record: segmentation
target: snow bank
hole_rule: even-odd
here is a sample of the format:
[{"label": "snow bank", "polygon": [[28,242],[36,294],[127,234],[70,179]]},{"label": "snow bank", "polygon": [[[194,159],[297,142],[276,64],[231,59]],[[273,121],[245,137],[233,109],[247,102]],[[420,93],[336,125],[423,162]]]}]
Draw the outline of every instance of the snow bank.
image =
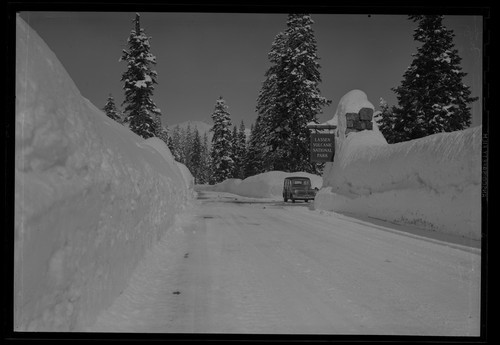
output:
[{"label": "snow bank", "polygon": [[125,287],[133,270],[148,248],[158,241],[174,221],[175,216],[188,202],[191,194],[186,186],[183,173],[173,161],[166,145],[159,140],[144,140],[126,128],[110,119],[83,97],[56,57],[34,31],[18,16],[16,30],[16,125],[15,148],[15,226],[14,331],[81,331],[94,322],[99,312],[109,306]]},{"label": "snow bank", "polygon": [[175,161],[175,163],[179,169],[182,175],[185,185],[188,189],[194,193],[193,196],[195,195],[194,191],[194,187],[195,181],[194,177],[191,173],[189,169],[183,164],[179,162]]},{"label": "snow bank", "polygon": [[423,228],[480,240],[481,232],[480,220],[481,208],[481,126],[461,131],[437,134],[411,141],[388,145],[379,131],[365,131],[349,134],[338,149],[333,163],[327,163],[323,175],[324,187],[316,196],[315,207],[319,209],[359,214],[396,222],[413,224]]},{"label": "snow bank", "polygon": [[286,177],[295,176],[309,177],[311,179],[312,187],[321,188],[323,181],[322,177],[320,176],[304,172],[289,173],[280,171],[272,171],[249,177],[243,180],[239,179],[229,179],[213,186],[197,186],[201,189],[210,190],[221,192],[226,192],[252,198],[264,198],[281,199],[282,197],[283,183]]}]

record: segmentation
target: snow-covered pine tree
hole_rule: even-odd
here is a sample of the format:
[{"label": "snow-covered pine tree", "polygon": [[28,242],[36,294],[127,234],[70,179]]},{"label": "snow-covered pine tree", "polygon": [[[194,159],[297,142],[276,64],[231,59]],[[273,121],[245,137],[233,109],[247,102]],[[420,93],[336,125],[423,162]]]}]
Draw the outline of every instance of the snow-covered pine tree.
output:
[{"label": "snow-covered pine tree", "polygon": [[231,175],[232,178],[238,178],[238,172],[240,164],[240,153],[238,149],[238,129],[236,125],[234,125],[232,130],[231,139],[231,157],[233,161],[233,169]]},{"label": "snow-covered pine tree", "polygon": [[193,134],[191,153],[190,165],[189,169],[193,176],[196,184],[200,184],[202,179],[201,175],[203,167],[202,166],[202,159],[203,151],[201,139],[198,131],[195,127]]},{"label": "snow-covered pine tree", "polygon": [[309,14],[289,14],[287,22],[287,29],[283,34],[279,34],[276,38],[269,56],[272,65],[266,73],[266,79],[258,99],[257,111],[261,116],[264,127],[263,134],[265,143],[264,164],[266,170],[299,171],[318,172],[318,165],[309,161],[310,133],[306,126],[308,122],[317,122],[317,115],[321,113],[323,107],[332,102],[321,96],[318,85],[321,81],[319,70],[316,41],[312,27],[313,22]]},{"label": "snow-covered pine tree", "polygon": [[264,167],[265,161],[268,165],[277,156],[279,156],[278,152],[274,151],[271,142],[273,138],[271,131],[274,131],[273,126],[273,119],[279,112],[278,107],[279,105],[276,100],[280,91],[278,88],[278,73],[281,67],[282,57],[285,51],[286,39],[285,33],[281,32],[276,35],[272,45],[268,57],[271,65],[265,73],[265,78],[258,96],[256,108],[257,118],[254,126],[252,129],[247,150],[248,157],[245,166],[245,176],[248,177],[265,171],[272,170],[272,167]]},{"label": "snow-covered pine tree", "polygon": [[107,101],[103,109],[106,115],[112,119],[120,123],[121,123],[122,120],[119,112],[115,104],[114,97],[110,94],[108,97]]},{"label": "snow-covered pine tree", "polygon": [[241,122],[237,136],[238,137],[236,147],[237,152],[238,150],[238,155],[240,158],[238,165],[237,173],[236,178],[243,179],[245,178],[244,167],[244,160],[247,153],[247,143],[245,130],[245,126],[243,121],[241,121]]},{"label": "snow-covered pine tree", "polygon": [[234,162],[231,157],[232,146],[231,143],[231,121],[227,106],[222,96],[217,100],[213,114],[211,116],[214,123],[213,127],[209,130],[213,132],[211,151],[211,161],[212,168],[211,183],[219,183],[231,177]]},{"label": "snow-covered pine tree", "polygon": [[234,163],[232,177],[242,179],[244,178],[244,161],[246,154],[246,141],[245,126],[243,121],[242,121],[239,128],[234,124],[232,135],[232,158]]},{"label": "snow-covered pine tree", "polygon": [[252,124],[251,128],[250,137],[247,145],[247,149],[244,161],[243,163],[244,167],[244,177],[246,178],[264,172],[263,159],[264,146],[264,141],[260,135],[263,132],[261,123],[263,118],[259,115],[256,120],[255,125]]},{"label": "snow-covered pine tree", "polygon": [[394,119],[394,112],[395,106],[390,107],[386,101],[382,98],[380,98],[380,104],[379,102],[380,110],[380,114],[377,115],[376,119],[379,130],[384,134],[384,136],[388,143],[393,143],[397,142],[399,138],[398,135],[399,131],[395,130],[396,122]]},{"label": "snow-covered pine tree", "polygon": [[181,160],[182,163],[186,165],[186,166],[191,172],[192,164],[191,160],[192,156],[193,140],[193,135],[190,124],[188,123],[187,127],[183,130],[181,132],[181,148],[183,152],[182,154],[183,160]]},{"label": "snow-covered pine tree", "polygon": [[122,75],[121,81],[124,81],[125,98],[122,105],[125,105],[125,121],[129,123],[129,126],[132,131],[146,139],[154,136],[158,133],[156,117],[161,115],[161,111],[155,104],[152,99],[154,84],[157,84],[157,72],[151,69],[151,65],[156,64],[156,57],[150,51],[150,47],[149,38],[145,35],[144,30],[140,26],[140,15],[136,14],[134,21],[135,26],[128,38],[128,50],[123,50],[120,61],[127,61],[127,69]]},{"label": "snow-covered pine tree", "polygon": [[175,160],[174,147],[173,140],[172,136],[168,136],[167,145],[170,151],[174,157]]},{"label": "snow-covered pine tree", "polygon": [[206,131],[203,136],[202,147],[201,163],[200,176],[200,184],[207,184],[209,183],[209,179],[211,175],[211,162],[210,151],[208,141],[208,135]]},{"label": "snow-covered pine tree", "polygon": [[160,116],[156,115],[155,115],[154,119],[155,125],[155,136],[157,137],[163,141],[168,145],[168,129],[163,126],[161,122]]},{"label": "snow-covered pine tree", "polygon": [[169,147],[173,156],[176,161],[181,162],[182,158],[181,143],[181,137],[180,128],[177,124],[172,130],[172,134],[169,138],[169,143],[170,143]]},{"label": "snow-covered pine tree", "polygon": [[404,74],[401,86],[391,89],[397,94],[398,106],[394,108],[392,116],[386,119],[388,125],[384,127],[383,134],[397,142],[419,138],[441,132],[447,132],[465,129],[471,125],[471,113],[469,104],[478,99],[471,96],[471,90],[463,83],[463,79],[466,75],[460,65],[461,59],[453,42],[454,32],[443,25],[443,15],[412,15],[408,18],[419,24],[414,33],[413,38],[422,44],[414,55],[414,59]]}]

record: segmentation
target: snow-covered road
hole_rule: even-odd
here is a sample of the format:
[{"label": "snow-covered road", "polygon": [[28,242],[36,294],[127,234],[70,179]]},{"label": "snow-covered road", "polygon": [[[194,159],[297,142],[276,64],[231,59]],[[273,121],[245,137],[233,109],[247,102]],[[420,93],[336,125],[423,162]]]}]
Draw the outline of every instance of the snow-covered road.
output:
[{"label": "snow-covered road", "polygon": [[200,192],[197,204],[178,218],[176,228],[168,233],[147,255],[136,270],[128,287],[109,309],[101,314],[95,326],[89,331],[185,333],[262,333],[441,335],[480,335],[480,271],[481,261],[479,243],[448,237],[438,238],[430,233],[382,222],[311,210],[309,204],[260,201],[217,192]]}]

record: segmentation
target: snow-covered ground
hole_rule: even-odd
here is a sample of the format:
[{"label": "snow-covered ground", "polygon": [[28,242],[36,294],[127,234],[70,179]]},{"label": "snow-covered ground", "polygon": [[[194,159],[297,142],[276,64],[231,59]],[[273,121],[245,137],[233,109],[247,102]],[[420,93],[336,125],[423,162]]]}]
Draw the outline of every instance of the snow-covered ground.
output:
[{"label": "snow-covered ground", "polygon": [[358,112],[361,107],[371,106],[362,90],[353,90],[341,99],[334,118],[339,126],[337,132],[335,162],[326,164],[323,176],[323,188],[318,194],[315,201],[315,207],[319,209],[363,215],[400,223],[412,224],[428,229],[475,239],[481,238],[481,126],[450,133],[442,133],[406,142],[389,145],[376,127],[371,131],[364,131],[345,135],[345,112]]},{"label": "snow-covered ground", "polygon": [[288,334],[321,334],[325,335],[360,334],[459,336],[478,336],[480,328],[481,251],[479,242],[436,233],[361,217],[349,216],[311,209],[307,203],[288,203],[247,198],[223,192],[202,191],[196,205],[178,218],[175,229],[150,250],[134,273],[129,286],[110,308],[106,309],[87,331],[96,332]]},{"label": "snow-covered ground", "polygon": [[37,34],[18,16],[16,30],[16,121],[15,144],[15,228],[14,331],[78,331],[93,323],[99,312],[108,307],[126,286],[133,271],[147,250],[164,236],[174,222],[175,217],[189,202],[193,195],[189,188],[194,184],[188,170],[175,163],[166,145],[157,138],[144,140],[108,117],[83,97],[56,57]]},{"label": "snow-covered ground", "polygon": [[283,184],[286,177],[294,176],[309,177],[311,180],[312,188],[321,188],[323,181],[322,177],[320,176],[304,172],[298,172],[290,173],[279,171],[272,171],[249,177],[243,180],[239,179],[229,179],[215,185],[197,185],[196,190],[209,190],[213,191],[226,192],[246,197],[255,198],[259,198],[275,200],[282,199]]}]

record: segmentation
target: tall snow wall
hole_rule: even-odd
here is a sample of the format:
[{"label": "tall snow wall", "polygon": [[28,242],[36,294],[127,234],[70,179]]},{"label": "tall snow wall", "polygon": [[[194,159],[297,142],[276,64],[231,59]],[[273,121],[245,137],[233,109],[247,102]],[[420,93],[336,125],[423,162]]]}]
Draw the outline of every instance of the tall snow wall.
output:
[{"label": "tall snow wall", "polygon": [[188,202],[192,194],[165,144],[156,138],[144,140],[119,124],[110,119],[83,97],[59,61],[42,40],[19,16],[16,27],[16,109],[15,156],[14,331],[82,331],[94,322],[99,312],[110,305],[126,286],[133,270],[148,249],[162,237],[173,223],[175,216]]},{"label": "tall snow wall", "polygon": [[396,144],[387,144],[380,131],[365,131],[349,134],[340,144],[333,163],[327,163],[323,176],[323,189],[316,195],[315,208],[332,211],[345,212],[378,218],[399,223],[410,224],[427,229],[478,240],[481,236],[481,126],[461,131],[436,134],[424,138]]}]

